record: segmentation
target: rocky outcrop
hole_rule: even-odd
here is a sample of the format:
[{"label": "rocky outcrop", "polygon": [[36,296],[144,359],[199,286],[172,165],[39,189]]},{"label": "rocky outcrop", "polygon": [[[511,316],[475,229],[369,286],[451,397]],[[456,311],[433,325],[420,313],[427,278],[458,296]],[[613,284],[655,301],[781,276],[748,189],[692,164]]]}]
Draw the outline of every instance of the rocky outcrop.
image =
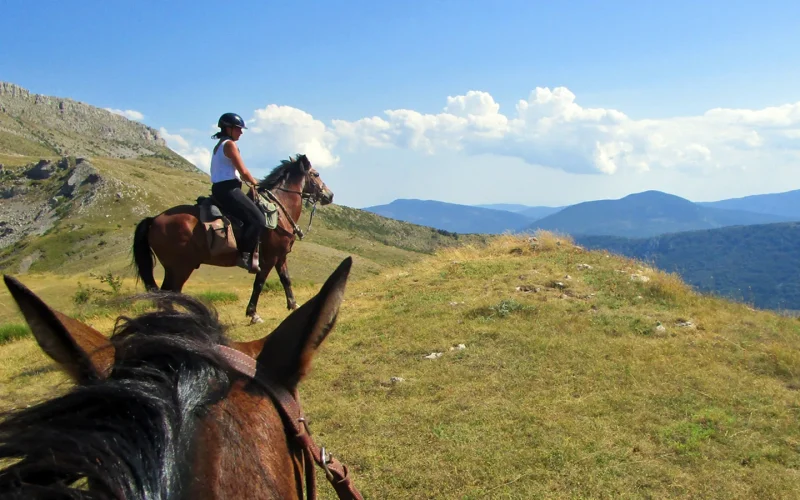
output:
[{"label": "rocky outcrop", "polygon": [[[19,174],[5,173],[0,178],[0,197],[3,201],[0,213],[0,250],[28,236],[40,235],[52,228],[59,219],[58,208],[65,203],[72,203],[73,208],[78,210],[89,209],[103,180],[99,172],[89,161],[82,158],[76,160],[64,157],[58,161],[43,160],[19,170]],[[45,183],[37,186],[36,181]]]},{"label": "rocky outcrop", "polygon": [[[0,113],[8,115],[12,120],[0,120],[0,133],[16,135],[25,140],[36,142],[63,155],[84,156],[104,156],[122,158],[131,158],[159,153],[166,149],[166,142],[155,129],[96,107],[70,99],[35,94],[12,83],[0,82]],[[13,154],[17,151],[6,151]]]},{"label": "rocky outcrop", "polygon": [[29,179],[34,180],[43,180],[49,178],[53,173],[55,169],[53,162],[46,160],[41,160],[35,165],[31,168],[25,172],[25,176]]},{"label": "rocky outcrop", "polygon": [[59,196],[71,197],[78,186],[89,183],[90,184],[95,184],[100,180],[100,176],[96,169],[91,164],[91,163],[81,158],[80,161],[76,163],[76,165],[70,176],[62,186],[58,193]]}]

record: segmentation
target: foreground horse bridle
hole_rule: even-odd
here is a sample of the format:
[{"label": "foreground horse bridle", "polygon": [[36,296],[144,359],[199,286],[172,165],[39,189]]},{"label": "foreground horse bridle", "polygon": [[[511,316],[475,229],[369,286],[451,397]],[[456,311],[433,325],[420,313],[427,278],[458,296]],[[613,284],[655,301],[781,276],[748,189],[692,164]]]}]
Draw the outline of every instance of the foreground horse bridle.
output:
[{"label": "foreground horse bridle", "polygon": [[364,500],[362,496],[350,479],[347,467],[327,452],[325,448],[319,448],[313,440],[306,420],[298,402],[290,392],[281,386],[256,378],[257,368],[257,360],[235,349],[218,344],[217,351],[229,364],[234,370],[252,380],[268,392],[281,416],[289,438],[294,440],[300,449],[294,461],[296,465],[299,460],[304,471],[308,500],[314,500],[317,494],[314,462],[324,470],[327,478],[335,490],[340,499]]}]

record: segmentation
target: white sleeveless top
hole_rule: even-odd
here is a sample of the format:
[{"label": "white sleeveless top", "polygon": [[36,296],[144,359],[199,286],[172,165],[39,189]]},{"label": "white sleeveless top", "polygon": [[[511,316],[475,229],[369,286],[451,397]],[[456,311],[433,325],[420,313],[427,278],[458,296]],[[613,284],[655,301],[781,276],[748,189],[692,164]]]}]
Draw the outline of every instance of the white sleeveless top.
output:
[{"label": "white sleeveless top", "polygon": [[216,153],[213,154],[211,161],[210,171],[212,184],[215,183],[234,179],[241,180],[240,174],[233,164],[231,159],[224,155],[224,144],[231,139],[228,139],[219,144]]}]

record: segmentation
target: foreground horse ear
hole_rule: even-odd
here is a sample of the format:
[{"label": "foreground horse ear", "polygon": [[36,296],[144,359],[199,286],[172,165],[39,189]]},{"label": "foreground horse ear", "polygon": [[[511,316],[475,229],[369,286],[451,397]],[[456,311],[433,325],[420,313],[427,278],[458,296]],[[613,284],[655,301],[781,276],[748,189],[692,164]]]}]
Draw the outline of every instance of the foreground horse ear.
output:
[{"label": "foreground horse ear", "polygon": [[[335,324],[352,263],[352,257],[347,257],[326,281],[318,294],[289,315],[269,336],[262,340],[253,342],[250,346],[238,346],[244,351],[257,356],[259,366],[258,370],[268,377],[284,384],[287,388],[294,389],[298,383],[310,370],[311,361],[318,348],[333,328]],[[263,345],[258,354],[253,352],[259,344]]]},{"label": "foreground horse ear", "polygon": [[104,378],[108,375],[114,359],[114,348],[106,337],[89,326],[50,308],[40,298],[14,278],[4,274],[4,281],[31,329],[33,335],[44,352],[59,364],[77,383],[86,383]]}]

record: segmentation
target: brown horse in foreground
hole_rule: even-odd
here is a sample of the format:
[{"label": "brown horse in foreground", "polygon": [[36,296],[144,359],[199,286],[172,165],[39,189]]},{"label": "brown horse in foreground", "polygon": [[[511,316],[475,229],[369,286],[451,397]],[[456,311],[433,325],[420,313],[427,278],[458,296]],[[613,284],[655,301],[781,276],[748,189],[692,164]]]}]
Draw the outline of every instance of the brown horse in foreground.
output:
[{"label": "brown horse in foreground", "polygon": [[313,461],[322,466],[340,498],[362,498],[350,481],[346,468],[312,441],[297,400],[297,385],[309,370],[312,357],[335,324],[352,261],[348,257],[328,279],[317,295],[288,316],[268,337],[250,342],[233,342],[227,339],[215,313],[193,298],[179,293],[157,293],[143,296],[156,302],[161,309],[133,318],[120,318],[110,339],[90,327],[51,308],[14,278],[3,277],[41,348],[79,384],[63,396],[4,415],[0,425],[0,498],[182,499],[228,498],[301,499],[305,488],[312,499],[316,491]]},{"label": "brown horse in foreground", "polygon": [[[155,217],[146,217],[135,228],[133,247],[133,260],[139,277],[143,282],[147,290],[159,290],[153,275],[154,254],[165,269],[161,290],[179,292],[194,270],[202,264],[226,267],[235,266],[238,256],[236,251],[212,257],[208,248],[204,226],[199,222],[197,205],[181,205],[169,209]],[[296,224],[300,217],[304,198],[325,205],[333,202],[333,194],[324,183],[305,155],[298,155],[294,160],[285,161],[261,181],[257,188],[260,193],[270,191],[286,211],[279,209],[279,223],[276,229],[263,231],[260,238],[259,255],[260,272],[255,276],[251,297],[245,313],[251,318],[251,324],[262,322],[256,311],[260,293],[271,269],[276,269],[285,292],[288,310],[293,310],[297,308],[287,267],[287,257],[291,250],[297,234],[302,238],[302,232]]]}]

